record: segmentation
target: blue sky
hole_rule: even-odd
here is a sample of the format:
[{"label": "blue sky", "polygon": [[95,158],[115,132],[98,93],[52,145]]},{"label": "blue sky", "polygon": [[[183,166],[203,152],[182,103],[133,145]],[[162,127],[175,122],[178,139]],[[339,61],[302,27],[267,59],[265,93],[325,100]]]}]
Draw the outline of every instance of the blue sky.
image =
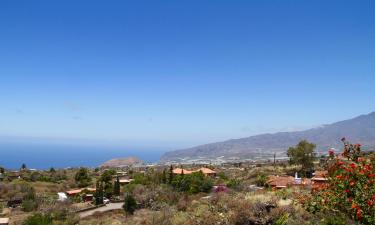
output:
[{"label": "blue sky", "polygon": [[206,1],[201,0],[177,1],[91,1],[0,1],[0,136],[51,138],[65,140],[76,139],[145,145],[171,145],[179,147],[248,136],[268,132],[299,130],[356,116],[374,111],[375,89],[375,5],[374,1]]}]

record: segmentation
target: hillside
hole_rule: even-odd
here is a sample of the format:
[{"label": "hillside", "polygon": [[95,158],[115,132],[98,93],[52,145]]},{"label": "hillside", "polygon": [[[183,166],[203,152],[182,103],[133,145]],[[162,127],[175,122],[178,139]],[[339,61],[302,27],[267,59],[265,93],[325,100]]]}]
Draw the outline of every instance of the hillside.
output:
[{"label": "hillside", "polygon": [[249,159],[266,158],[271,157],[275,152],[279,156],[285,156],[287,148],[298,143],[302,138],[317,144],[317,152],[326,152],[328,148],[333,148],[340,149],[342,146],[340,140],[343,136],[352,142],[357,143],[361,143],[364,149],[375,148],[375,112],[366,115],[362,115],[355,118],[334,123],[303,131],[291,132],[282,132],[271,134],[264,134],[243,138],[208,144],[203,145],[186,149],[178,150],[165,153],[161,158],[161,162],[180,162],[187,161],[191,162],[213,160],[222,161],[242,159],[240,160]]},{"label": "hillside", "polygon": [[103,163],[100,167],[125,167],[143,163],[143,161],[135,157],[128,157],[126,158],[117,158],[109,160]]}]

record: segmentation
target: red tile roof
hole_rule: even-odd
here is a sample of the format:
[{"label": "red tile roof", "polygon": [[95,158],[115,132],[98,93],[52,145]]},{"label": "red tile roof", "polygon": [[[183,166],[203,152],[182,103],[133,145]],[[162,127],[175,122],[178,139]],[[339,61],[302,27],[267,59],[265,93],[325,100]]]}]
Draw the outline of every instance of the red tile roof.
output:
[{"label": "red tile roof", "polygon": [[190,174],[194,171],[190,171],[185,169],[178,168],[174,168],[172,172],[175,174]]}]

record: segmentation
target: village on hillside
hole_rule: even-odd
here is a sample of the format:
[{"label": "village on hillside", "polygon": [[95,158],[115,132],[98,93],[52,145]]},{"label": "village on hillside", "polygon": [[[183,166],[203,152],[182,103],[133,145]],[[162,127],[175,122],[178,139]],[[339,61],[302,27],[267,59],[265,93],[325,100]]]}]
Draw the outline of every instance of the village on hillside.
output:
[{"label": "village on hillside", "polygon": [[[178,165],[146,165],[138,164],[118,167],[82,168],[39,170],[29,169],[24,164],[19,171],[13,171],[2,168],[0,172],[0,225],[36,224],[32,221],[44,220],[53,221],[53,224],[187,224],[299,224],[307,218],[310,224],[349,224],[353,223],[372,224],[375,218],[373,205],[375,201],[374,184],[374,154],[359,151],[360,146],[346,143],[344,153],[329,151],[326,156],[312,157],[314,145],[305,141],[289,149],[290,160],[227,163],[219,165],[182,164]],[[341,168],[352,168],[350,174],[356,168],[360,168],[359,177],[350,176],[344,179],[356,179],[347,183],[338,184],[340,176],[346,177],[343,171],[337,173],[337,164]],[[352,201],[348,206],[349,211],[345,211],[334,205],[334,201],[340,202],[344,197]],[[335,199],[329,197],[334,193],[336,187],[338,192],[342,191],[345,195]],[[366,196],[357,196],[360,187],[366,189]],[[366,187],[360,182],[366,182]]]}]

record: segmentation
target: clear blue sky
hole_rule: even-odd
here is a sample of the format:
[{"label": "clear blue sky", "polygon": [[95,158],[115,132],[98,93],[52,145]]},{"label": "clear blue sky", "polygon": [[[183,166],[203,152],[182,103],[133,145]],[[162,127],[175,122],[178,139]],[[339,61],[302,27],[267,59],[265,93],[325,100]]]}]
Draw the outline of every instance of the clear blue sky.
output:
[{"label": "clear blue sky", "polygon": [[191,0],[147,1],[23,1],[0,1],[0,136],[11,136],[85,139],[129,143],[186,146],[233,138],[244,137],[260,133],[303,129],[348,118],[375,111],[375,1],[280,1],[218,1]]}]

